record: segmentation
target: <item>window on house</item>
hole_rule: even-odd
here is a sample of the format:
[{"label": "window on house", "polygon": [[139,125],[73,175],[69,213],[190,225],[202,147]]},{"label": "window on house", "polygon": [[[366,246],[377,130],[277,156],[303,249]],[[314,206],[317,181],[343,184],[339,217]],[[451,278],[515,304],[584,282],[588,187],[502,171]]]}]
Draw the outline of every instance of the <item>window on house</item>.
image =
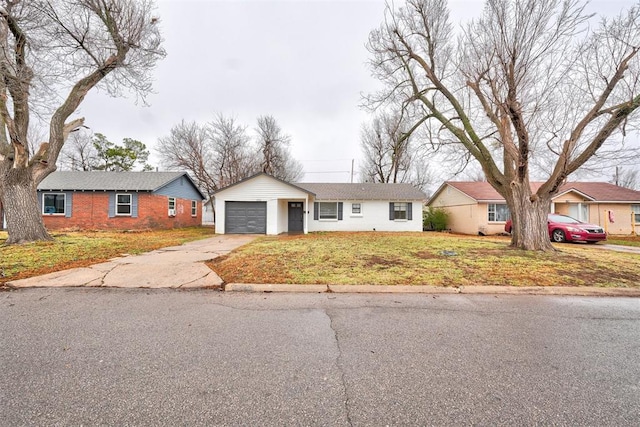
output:
[{"label": "window on house", "polygon": [[510,213],[507,204],[488,204],[488,222],[506,222],[510,217]]},{"label": "window on house", "polygon": [[64,193],[43,193],[43,214],[65,214],[65,203],[66,199]]},{"label": "window on house", "polygon": [[640,223],[640,204],[633,204],[632,206],[631,204],[631,209],[634,214],[634,221],[636,224]]},{"label": "window on house", "polygon": [[193,217],[197,216],[197,201],[193,200],[195,201],[191,201],[191,216]]},{"label": "window on house", "polygon": [[319,202],[319,219],[331,219],[335,220],[338,219],[338,208],[336,202]]},{"label": "window on house", "polygon": [[131,216],[132,212],[132,194],[116,194],[116,215],[121,216]]},{"label": "window on house", "polygon": [[362,210],[361,203],[352,203],[352,214],[358,215],[362,214]]},{"label": "window on house", "polygon": [[405,202],[397,202],[395,203],[394,204],[394,220],[406,220],[408,217],[407,213],[408,209],[408,204]]}]

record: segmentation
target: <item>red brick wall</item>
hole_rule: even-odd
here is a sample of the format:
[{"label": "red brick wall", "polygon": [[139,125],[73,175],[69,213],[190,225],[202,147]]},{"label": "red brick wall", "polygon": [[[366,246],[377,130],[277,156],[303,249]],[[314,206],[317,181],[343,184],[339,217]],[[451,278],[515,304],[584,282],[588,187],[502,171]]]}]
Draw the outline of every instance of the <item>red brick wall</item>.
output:
[{"label": "red brick wall", "polygon": [[138,217],[120,216],[109,218],[108,214],[109,198],[108,193],[90,192],[79,192],[72,195],[72,209],[71,218],[59,215],[43,215],[45,226],[49,229],[77,228],[90,230],[95,229],[117,229],[121,230],[136,229],[177,228],[181,227],[198,226],[202,224],[202,203],[197,201],[197,216],[191,217],[191,200],[176,198],[176,217],[168,217],[168,197],[143,193],[138,193]]}]

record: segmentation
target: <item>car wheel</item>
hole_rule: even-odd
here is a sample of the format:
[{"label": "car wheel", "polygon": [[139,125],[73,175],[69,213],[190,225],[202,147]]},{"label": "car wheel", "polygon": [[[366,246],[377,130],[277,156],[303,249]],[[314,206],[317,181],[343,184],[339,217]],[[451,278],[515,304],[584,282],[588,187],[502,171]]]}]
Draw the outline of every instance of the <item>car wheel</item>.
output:
[{"label": "car wheel", "polygon": [[552,232],[552,239],[554,242],[561,243],[566,241],[566,237],[564,232],[562,231],[564,230],[557,229]]}]

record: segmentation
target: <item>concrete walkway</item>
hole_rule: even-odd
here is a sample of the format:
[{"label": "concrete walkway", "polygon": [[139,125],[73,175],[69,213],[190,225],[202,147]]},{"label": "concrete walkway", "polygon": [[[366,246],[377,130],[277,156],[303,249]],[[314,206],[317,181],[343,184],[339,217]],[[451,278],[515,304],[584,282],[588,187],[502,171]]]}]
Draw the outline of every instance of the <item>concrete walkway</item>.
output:
[{"label": "concrete walkway", "polygon": [[222,284],[220,277],[203,263],[225,254],[255,239],[254,235],[221,235],[214,237],[187,243],[181,246],[169,247],[138,255],[126,256],[88,267],[71,269],[30,278],[8,282],[7,286],[11,288],[46,287],[109,287],[132,288],[215,288]]},{"label": "concrete walkway", "polygon": [[620,252],[635,253],[640,255],[640,247],[627,246],[610,244],[597,244],[599,245],[595,245],[595,247],[607,250],[615,251]]}]

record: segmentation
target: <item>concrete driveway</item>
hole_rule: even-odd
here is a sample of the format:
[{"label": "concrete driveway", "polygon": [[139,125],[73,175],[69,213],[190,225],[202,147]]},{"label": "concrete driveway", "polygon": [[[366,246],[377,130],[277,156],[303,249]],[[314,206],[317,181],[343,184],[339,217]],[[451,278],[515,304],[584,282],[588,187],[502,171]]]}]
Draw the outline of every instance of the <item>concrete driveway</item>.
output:
[{"label": "concrete driveway", "polygon": [[235,249],[254,240],[257,236],[253,235],[221,235],[188,243],[180,246],[169,247],[142,254],[122,257],[87,267],[71,269],[30,278],[8,282],[9,287],[18,288],[41,287],[107,287],[130,288],[210,288],[219,286],[223,283],[219,276],[204,264],[204,262],[226,254]]}]

